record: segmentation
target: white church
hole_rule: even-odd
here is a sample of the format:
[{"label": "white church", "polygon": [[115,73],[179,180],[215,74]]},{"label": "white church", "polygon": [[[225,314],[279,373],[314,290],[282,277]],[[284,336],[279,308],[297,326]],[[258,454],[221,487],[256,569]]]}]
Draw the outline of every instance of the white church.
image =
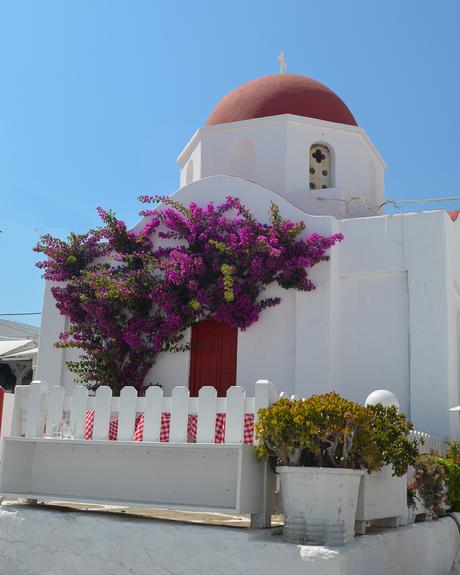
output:
[{"label": "white church", "polygon": [[[227,195],[238,197],[260,221],[267,221],[270,202],[277,203],[284,218],[305,222],[307,231],[328,235],[341,232],[345,239],[330,251],[331,261],[317,265],[310,273],[318,289],[309,293],[272,287],[267,295],[280,295],[281,305],[263,312],[259,321],[244,332],[210,321],[195,325],[187,336],[192,345],[188,353],[162,354],[145,381],[162,385],[166,394],[176,385],[188,386],[193,395],[201,385],[215,384],[219,392],[236,383],[251,392],[257,379],[270,379],[285,393],[303,396],[334,390],[346,397],[361,402],[375,389],[392,390],[417,429],[442,437],[460,438],[460,421],[458,413],[449,413],[449,408],[460,404],[460,224],[444,210],[392,215],[383,214],[385,162],[343,101],[323,84],[303,76],[283,73],[259,78],[242,85],[224,97],[213,110],[205,126],[197,130],[178,158],[181,183],[173,198],[184,203],[222,203]],[[47,284],[45,292],[37,372],[37,378],[52,384],[62,383],[69,391],[75,383],[66,368],[66,360],[75,359],[73,351],[54,349],[53,344],[68,326],[57,310]],[[208,342],[206,355],[196,342]]]}]

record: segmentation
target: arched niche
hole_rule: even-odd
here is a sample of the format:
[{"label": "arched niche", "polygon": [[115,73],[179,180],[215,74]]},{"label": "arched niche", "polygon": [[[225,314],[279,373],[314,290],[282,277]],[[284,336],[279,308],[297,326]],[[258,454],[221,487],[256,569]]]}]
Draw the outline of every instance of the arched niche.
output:
[{"label": "arched niche", "polygon": [[330,147],[324,144],[316,143],[309,148],[309,189],[312,190],[324,189],[332,187],[333,163],[333,156]]},{"label": "arched niche", "polygon": [[229,175],[243,178],[250,181],[254,181],[255,159],[255,152],[254,145],[249,139],[240,139],[235,141],[231,144],[229,152],[228,165]]}]

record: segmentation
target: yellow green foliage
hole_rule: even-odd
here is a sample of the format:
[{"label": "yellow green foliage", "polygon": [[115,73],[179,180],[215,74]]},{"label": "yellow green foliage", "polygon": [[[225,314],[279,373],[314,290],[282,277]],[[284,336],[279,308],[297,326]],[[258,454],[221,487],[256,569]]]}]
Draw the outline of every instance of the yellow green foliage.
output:
[{"label": "yellow green foliage", "polygon": [[365,468],[370,472],[388,464],[393,466],[395,474],[402,475],[415,460],[417,453],[417,446],[407,435],[412,426],[404,414],[400,414],[395,408],[386,408],[380,405],[366,407],[342,397],[334,392],[313,396],[304,400],[290,400],[284,397],[267,408],[259,410],[256,426],[256,437],[259,442],[256,448],[259,459],[270,458],[283,465],[297,465],[352,468],[358,469]]}]

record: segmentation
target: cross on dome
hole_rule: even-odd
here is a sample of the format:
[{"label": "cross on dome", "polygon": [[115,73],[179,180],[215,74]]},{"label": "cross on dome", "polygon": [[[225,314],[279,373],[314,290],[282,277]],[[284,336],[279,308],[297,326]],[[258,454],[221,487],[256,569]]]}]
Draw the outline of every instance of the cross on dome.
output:
[{"label": "cross on dome", "polygon": [[278,56],[278,60],[280,67],[280,74],[282,74],[286,72],[287,68],[287,64],[286,64],[284,51],[281,51],[279,55]]}]

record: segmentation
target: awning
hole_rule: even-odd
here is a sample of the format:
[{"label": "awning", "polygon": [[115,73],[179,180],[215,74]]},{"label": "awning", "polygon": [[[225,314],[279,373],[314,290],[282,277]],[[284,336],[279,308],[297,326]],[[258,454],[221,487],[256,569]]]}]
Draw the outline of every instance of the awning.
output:
[{"label": "awning", "polygon": [[36,344],[33,340],[29,339],[22,339],[20,340],[0,340],[0,359],[4,359],[4,356],[9,356],[16,353],[23,351],[28,350],[27,348],[31,348],[36,346]]},{"label": "awning", "polygon": [[12,360],[23,360],[34,359],[35,357],[38,353],[38,347],[35,347],[31,349],[27,349],[13,354],[9,354],[6,356],[2,356],[1,359],[5,361]]},{"label": "awning", "polygon": [[27,345],[33,345],[34,342],[32,340],[25,339],[21,340],[8,340],[0,341],[0,356],[7,354],[14,353],[16,349],[19,351]]}]

